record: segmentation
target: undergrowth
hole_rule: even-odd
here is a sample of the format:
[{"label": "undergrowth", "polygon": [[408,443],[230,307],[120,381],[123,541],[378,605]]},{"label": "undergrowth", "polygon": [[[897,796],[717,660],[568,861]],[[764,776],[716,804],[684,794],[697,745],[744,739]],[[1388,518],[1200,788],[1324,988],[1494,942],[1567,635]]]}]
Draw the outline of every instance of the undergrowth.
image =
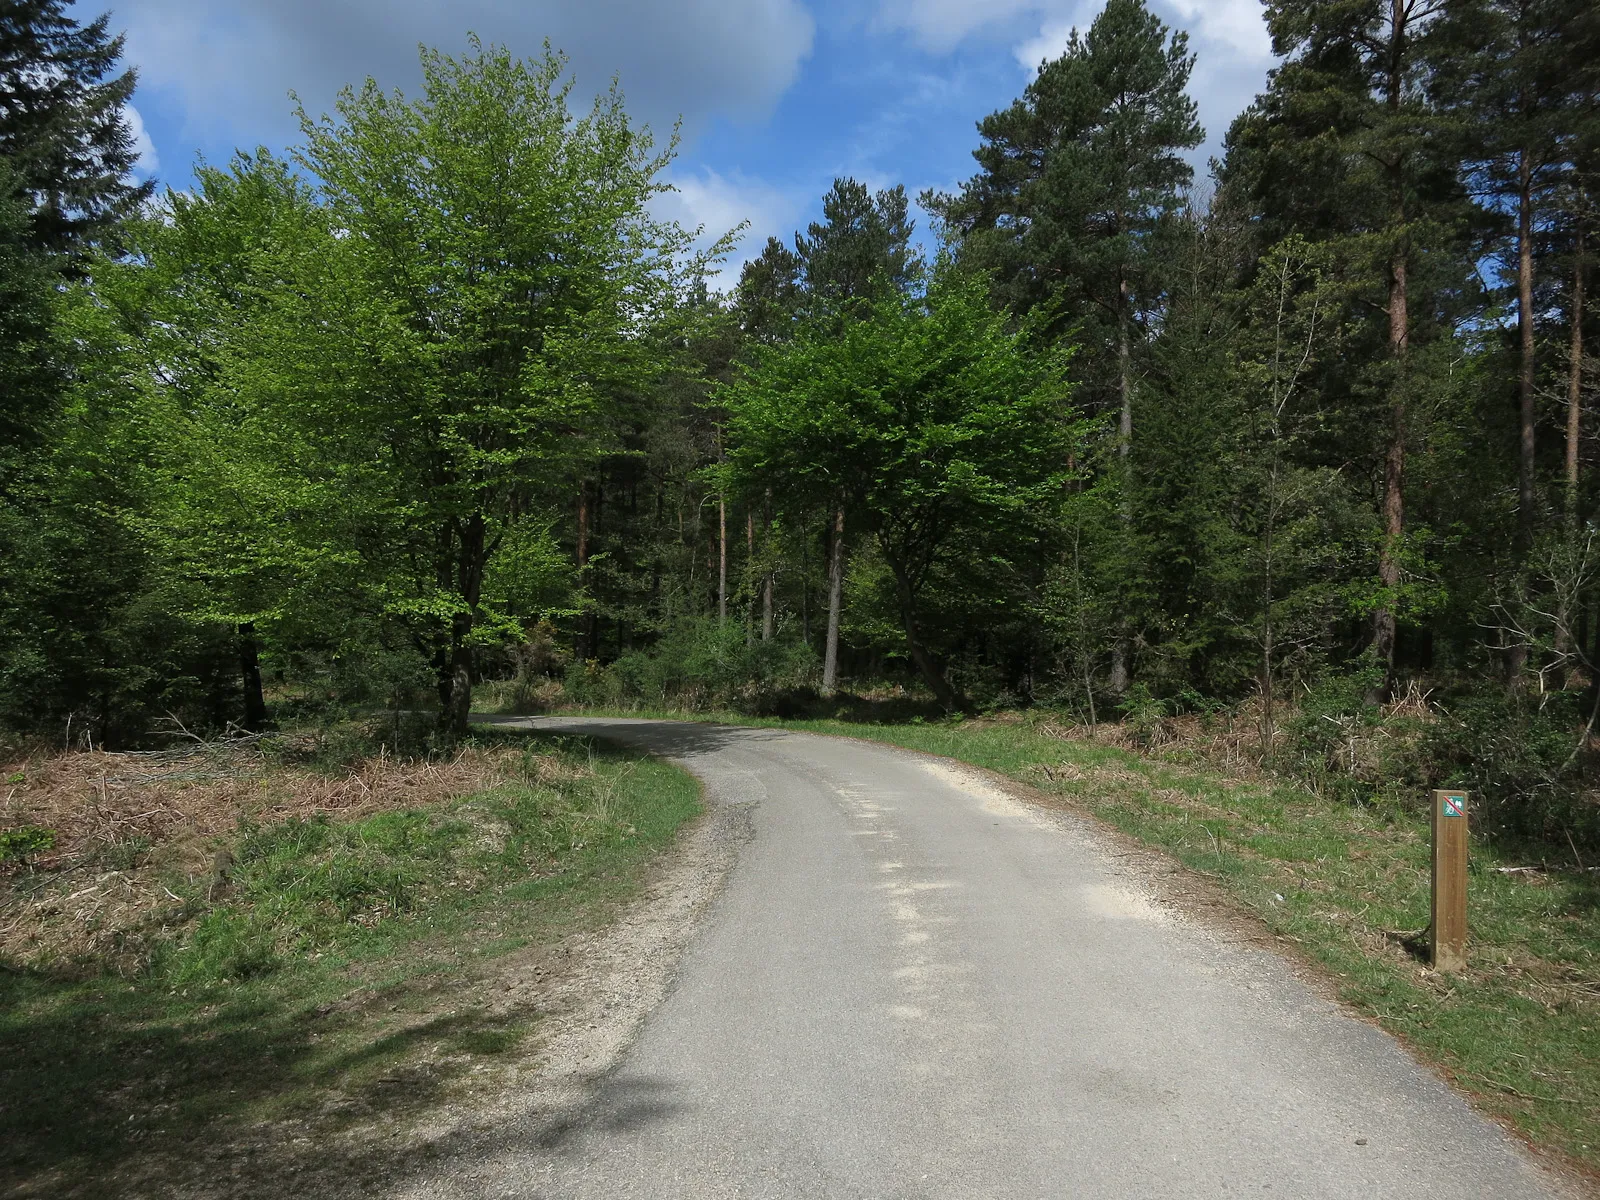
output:
[{"label": "undergrowth", "polygon": [[572,932],[597,926],[637,890],[649,859],[698,808],[698,786],[678,768],[587,741],[484,731],[479,749],[515,759],[496,784],[467,794],[343,819],[335,812],[253,820],[224,840],[214,876],[165,876],[167,937],[128,974],[128,960],[109,953],[99,971],[88,969],[84,956],[6,957],[0,968],[0,1173],[22,1195],[105,1195],[122,1163],[143,1150],[202,1158],[244,1123],[309,1121],[323,1133],[347,1121],[418,1115],[449,1096],[453,1086],[524,1044],[539,1015],[506,1002],[494,972],[507,955],[539,953]]}]

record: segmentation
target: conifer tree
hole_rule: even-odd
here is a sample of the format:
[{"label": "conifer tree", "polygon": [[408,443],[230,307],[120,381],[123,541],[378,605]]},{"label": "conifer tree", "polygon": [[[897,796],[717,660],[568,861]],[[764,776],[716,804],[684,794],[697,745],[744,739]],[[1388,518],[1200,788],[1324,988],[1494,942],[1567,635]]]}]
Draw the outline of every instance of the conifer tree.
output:
[{"label": "conifer tree", "polygon": [[[1130,523],[1136,326],[1147,325],[1162,310],[1167,283],[1160,246],[1182,204],[1193,170],[1180,154],[1203,141],[1194,103],[1185,91],[1194,62],[1184,32],[1173,33],[1139,0],[1111,0],[1083,35],[1074,29],[1064,54],[1043,64],[1021,99],[978,124],[983,144],[974,154],[982,169],[956,196],[927,196],[923,201],[941,216],[966,262],[994,273],[1002,295],[1024,311],[1047,305],[1057,310],[1056,330],[1079,324],[1096,352],[1082,356],[1106,407],[1118,413],[1117,453],[1121,466],[1124,519]],[[1112,660],[1110,689],[1115,695],[1127,690],[1129,669],[1126,639],[1119,639]]]},{"label": "conifer tree", "polygon": [[1384,368],[1373,385],[1386,394],[1383,444],[1375,449],[1382,463],[1376,597],[1372,604],[1371,649],[1386,673],[1373,698],[1390,688],[1407,552],[1405,478],[1410,427],[1408,365],[1417,339],[1413,311],[1431,307],[1415,295],[1413,274],[1428,247],[1445,241],[1457,191],[1452,166],[1436,136],[1438,122],[1424,90],[1427,74],[1424,34],[1445,7],[1443,0],[1273,0],[1266,9],[1275,52],[1285,58],[1264,93],[1230,130],[1223,180],[1253,196],[1262,217],[1262,235],[1269,245],[1292,233],[1337,241],[1363,296],[1361,306],[1383,319]]},{"label": "conifer tree", "polygon": [[1428,35],[1430,93],[1450,119],[1464,183],[1482,209],[1491,245],[1511,281],[1517,318],[1518,482],[1518,545],[1523,554],[1532,546],[1539,517],[1536,392],[1538,303],[1541,270],[1565,184],[1571,177],[1572,132],[1580,111],[1591,99],[1583,94],[1588,65],[1577,61],[1591,6],[1576,0],[1463,0],[1450,6]]},{"label": "conifer tree", "polygon": [[81,26],[68,15],[64,0],[0,0],[0,152],[13,175],[9,183],[31,208],[32,236],[39,245],[56,252],[79,249],[108,235],[150,196],[154,182],[133,183],[129,176],[137,160],[134,136],[125,109],[137,81],[134,69],[117,70],[125,39],[108,33],[109,14]]}]

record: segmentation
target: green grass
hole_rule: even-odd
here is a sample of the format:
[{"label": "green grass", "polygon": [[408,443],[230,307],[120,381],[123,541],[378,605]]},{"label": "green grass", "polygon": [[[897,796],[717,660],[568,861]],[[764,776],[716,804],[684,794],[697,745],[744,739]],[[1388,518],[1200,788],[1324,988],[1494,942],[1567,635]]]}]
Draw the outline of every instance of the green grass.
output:
[{"label": "green grass", "polygon": [[1533,863],[1516,848],[1475,843],[1470,860],[1470,970],[1455,978],[1425,970],[1414,953],[1429,922],[1429,833],[1421,797],[1413,809],[1359,807],[1318,799],[1290,786],[1227,780],[1107,747],[1048,736],[1023,722],[859,724],[828,720],[777,721],[718,714],[718,719],[874,740],[966,761],[1063,797],[1216,881],[1276,934],[1292,942],[1334,976],[1341,997],[1442,1066],[1489,1112],[1510,1122],[1531,1140],[1593,1170],[1600,1169],[1600,875],[1567,867],[1506,875],[1495,868]]},{"label": "green grass", "polygon": [[130,1154],[143,1148],[202,1152],[226,1123],[313,1117],[326,1129],[346,1114],[425,1110],[466,1074],[513,1053],[536,1028],[537,1014],[489,1003],[495,960],[600,924],[637,892],[650,859],[700,807],[698,785],[678,768],[579,739],[528,737],[528,752],[561,757],[568,769],[553,780],[529,773],[511,784],[426,809],[384,812],[352,823],[301,819],[241,831],[227,890],[207,902],[204,885],[176,881],[172,920],[182,926],[150,968],[136,977],[67,977],[36,965],[3,964],[0,985],[0,1173],[29,1194],[93,1194]]}]

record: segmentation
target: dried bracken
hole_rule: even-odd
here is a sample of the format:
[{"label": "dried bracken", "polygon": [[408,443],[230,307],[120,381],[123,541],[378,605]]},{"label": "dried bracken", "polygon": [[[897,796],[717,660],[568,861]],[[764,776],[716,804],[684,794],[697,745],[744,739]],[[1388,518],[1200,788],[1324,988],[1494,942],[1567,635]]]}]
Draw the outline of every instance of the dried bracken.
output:
[{"label": "dried bracken", "polygon": [[283,739],[238,738],[153,752],[67,752],[14,761],[0,769],[6,782],[0,829],[43,828],[54,834],[51,848],[0,868],[0,957],[18,962],[107,963],[131,970],[143,960],[150,938],[189,917],[195,894],[222,871],[219,850],[244,827],[321,815],[351,821],[380,811],[431,806],[515,779],[535,784],[556,782],[574,769],[551,756],[529,755],[508,747],[465,747],[446,759],[404,759],[381,752],[335,772],[292,761],[312,748]]}]

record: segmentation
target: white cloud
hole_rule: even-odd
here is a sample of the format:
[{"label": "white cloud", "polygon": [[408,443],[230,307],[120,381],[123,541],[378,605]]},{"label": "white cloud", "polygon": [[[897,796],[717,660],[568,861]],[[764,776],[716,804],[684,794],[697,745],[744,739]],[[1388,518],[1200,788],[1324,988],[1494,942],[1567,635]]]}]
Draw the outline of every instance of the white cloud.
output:
[{"label": "white cloud", "polygon": [[1036,15],[1051,5],[1040,0],[986,0],[980,3],[973,0],[881,0],[877,23],[883,27],[908,31],[922,49],[937,54],[947,53],[972,35],[996,29],[1005,30],[1019,19]]},{"label": "white cloud", "polygon": [[[1086,27],[1104,5],[1096,0],[963,0],[880,0],[878,24],[909,32],[924,50],[945,54],[970,37],[991,35],[1008,36],[1020,25],[1039,31],[1016,46],[1017,57],[1030,70],[1053,52],[1058,55],[1072,26]],[[1270,57],[1270,42],[1264,25],[1261,0],[1153,0],[1151,7],[1170,24],[1188,30],[1195,39],[1254,61]]]},{"label": "white cloud", "polygon": [[675,220],[688,230],[703,229],[697,245],[705,249],[746,221],[749,226],[740,234],[734,250],[711,281],[714,287],[727,291],[737,282],[743,263],[760,255],[769,235],[788,241],[800,221],[811,193],[791,191],[738,174],[725,175],[708,168],[692,173],[674,173],[670,179],[676,190],[660,195],[652,206],[658,217]]},{"label": "white cloud", "polygon": [[131,172],[135,177],[146,178],[155,174],[160,165],[156,149],[147,131],[141,115],[136,107],[128,103],[123,109],[132,134],[137,161]]},{"label": "white cloud", "polygon": [[[1263,86],[1273,58],[1260,0],[1149,0],[1151,8],[1172,28],[1187,30],[1197,63],[1189,86],[1208,139],[1191,158],[1203,172],[1207,159],[1220,152],[1221,140],[1231,122]],[[1060,55],[1074,26],[1084,31],[1103,8],[1105,0],[989,0],[981,5],[967,0],[879,0],[878,23],[907,33],[926,51],[943,55],[970,41],[985,40],[1011,46],[1015,59],[1030,77],[1042,61]]]},{"label": "white cloud", "polygon": [[1166,0],[1166,6],[1196,37],[1222,49],[1230,50],[1251,64],[1264,64],[1272,58],[1271,41],[1266,28],[1261,0]]},{"label": "white cloud", "polygon": [[1031,75],[1042,62],[1059,57],[1066,49],[1073,28],[1085,28],[1093,18],[1094,10],[1091,5],[1082,5],[1083,11],[1071,18],[1046,20],[1040,27],[1037,35],[1024,41],[1015,48],[1014,55],[1020,66]]},{"label": "white cloud", "polygon": [[293,133],[287,92],[295,90],[314,114],[329,109],[340,87],[374,76],[385,88],[418,86],[417,44],[459,52],[469,30],[525,56],[537,55],[545,38],[570,55],[581,92],[593,94],[619,75],[633,115],[665,132],[681,113],[691,131],[715,114],[761,116],[789,88],[811,48],[815,24],[800,0],[581,0],[242,0],[218,5],[208,0],[126,0],[115,16],[128,32],[127,55],[140,68],[143,85],[176,98],[187,119],[188,134],[272,140]]}]

